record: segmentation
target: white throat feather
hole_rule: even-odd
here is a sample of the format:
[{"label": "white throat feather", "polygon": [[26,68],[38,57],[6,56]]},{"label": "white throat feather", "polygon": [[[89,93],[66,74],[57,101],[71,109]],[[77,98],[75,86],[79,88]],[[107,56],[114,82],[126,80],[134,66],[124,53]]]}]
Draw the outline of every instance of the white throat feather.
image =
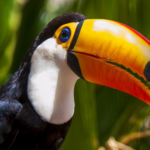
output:
[{"label": "white throat feather", "polygon": [[28,80],[28,85],[27,89],[28,97],[31,102],[32,105],[35,110],[40,116],[42,119],[48,122],[56,124],[61,124],[66,122],[71,119],[74,113],[74,86],[78,78],[68,66],[67,63],[67,50],[63,49],[62,46],[57,44],[56,39],[52,37],[48,39],[41,44],[37,48],[34,52],[31,61],[31,65],[30,72]]}]

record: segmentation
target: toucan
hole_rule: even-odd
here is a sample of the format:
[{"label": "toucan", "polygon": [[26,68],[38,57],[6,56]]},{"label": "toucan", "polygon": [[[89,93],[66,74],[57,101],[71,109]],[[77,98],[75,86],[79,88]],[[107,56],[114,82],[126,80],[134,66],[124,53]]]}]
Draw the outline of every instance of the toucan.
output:
[{"label": "toucan", "polygon": [[74,88],[76,81],[80,78],[87,81],[117,89],[132,95],[150,104],[150,91],[144,84],[133,75],[120,67],[122,65],[126,68],[128,68],[146,80],[150,82],[150,41],[138,32],[130,27],[116,21],[101,19],[89,19],[83,15],[78,13],[66,13],[54,18],[43,30],[37,37],[29,49],[20,66],[8,82],[3,85],[0,89],[0,150],[58,150],[63,142],[69,129],[74,112]]}]

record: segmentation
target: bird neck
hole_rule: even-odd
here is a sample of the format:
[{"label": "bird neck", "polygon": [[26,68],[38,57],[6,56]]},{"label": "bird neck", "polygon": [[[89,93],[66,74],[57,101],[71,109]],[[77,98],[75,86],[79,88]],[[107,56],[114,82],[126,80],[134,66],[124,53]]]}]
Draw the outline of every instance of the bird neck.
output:
[{"label": "bird neck", "polygon": [[[56,59],[58,58],[53,59],[52,53],[50,52],[49,47],[50,47],[50,45],[52,49],[56,46],[53,47],[54,43],[51,43],[51,40],[47,40],[49,41],[44,42],[41,46],[37,48],[33,54],[31,62],[30,74],[29,74],[27,91],[29,100],[30,100],[33,107],[42,119],[48,122],[55,124],[61,124],[66,122],[70,120],[72,117],[74,113],[74,86],[78,78],[71,70],[68,66],[65,59],[62,60],[66,62],[62,62],[61,58]],[[61,54],[61,56],[67,56],[67,52],[63,50],[62,52],[60,49],[60,53],[64,53],[66,54]]]}]

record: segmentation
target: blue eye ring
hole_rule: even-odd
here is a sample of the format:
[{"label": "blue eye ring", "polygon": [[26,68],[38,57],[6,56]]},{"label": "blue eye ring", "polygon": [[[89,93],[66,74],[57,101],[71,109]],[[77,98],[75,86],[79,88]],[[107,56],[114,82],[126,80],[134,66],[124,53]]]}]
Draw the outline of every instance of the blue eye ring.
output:
[{"label": "blue eye ring", "polygon": [[70,29],[66,27],[67,28],[63,28],[60,33],[59,38],[62,43],[64,43],[68,41],[70,37],[71,33]]}]

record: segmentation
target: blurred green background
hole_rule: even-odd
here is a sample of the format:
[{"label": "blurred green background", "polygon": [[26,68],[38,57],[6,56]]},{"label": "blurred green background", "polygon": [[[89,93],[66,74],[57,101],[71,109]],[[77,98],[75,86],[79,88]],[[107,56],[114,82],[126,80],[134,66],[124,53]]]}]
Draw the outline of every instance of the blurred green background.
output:
[{"label": "blurred green background", "polygon": [[[11,76],[18,68],[29,47],[36,37],[42,30],[43,28],[50,20],[59,15],[66,12],[79,12],[90,18],[101,18],[119,21],[132,27],[141,33],[150,40],[150,0],[0,0],[0,77],[0,86],[9,80]],[[99,147],[104,146],[106,142],[110,137],[114,137],[117,141],[121,141],[122,138],[134,132],[144,132],[150,128],[150,107],[140,100],[122,92],[102,86],[86,82],[80,79],[75,86],[75,100],[76,106],[72,124],[66,139],[61,148],[61,150],[98,150]],[[150,137],[145,137],[147,138],[136,139],[127,143],[127,144],[137,150],[150,150]]]}]

